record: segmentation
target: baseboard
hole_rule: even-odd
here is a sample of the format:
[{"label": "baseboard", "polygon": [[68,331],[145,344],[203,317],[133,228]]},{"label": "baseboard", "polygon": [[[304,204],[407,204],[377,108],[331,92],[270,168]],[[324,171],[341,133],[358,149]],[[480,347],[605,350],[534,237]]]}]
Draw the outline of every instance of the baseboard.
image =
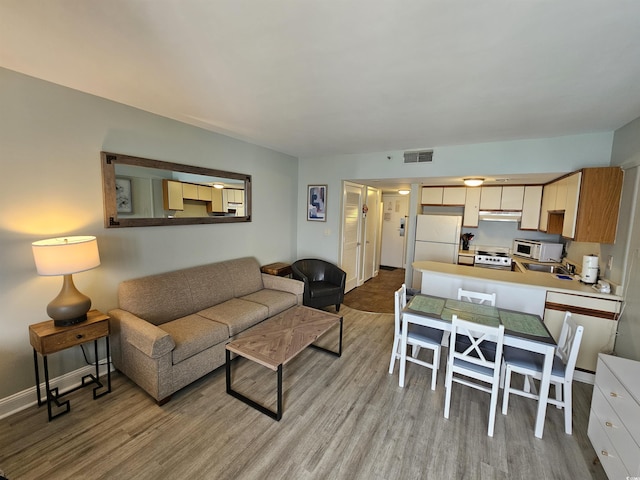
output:
[{"label": "baseboard", "polygon": [[[37,404],[36,386],[34,386],[5,398],[0,399],[0,419],[4,418]],[[81,368],[52,379],[50,379],[50,388],[57,388],[63,393],[81,384],[83,377],[90,374],[95,374],[95,366],[88,365]],[[45,392],[45,387],[44,382],[40,386],[40,393],[44,398]],[[101,375],[107,372],[101,367]],[[111,364],[111,369],[113,372],[113,367]]]},{"label": "baseboard", "polygon": [[593,385],[595,384],[595,374],[588,372],[578,370],[574,370],[574,379],[581,382],[581,383],[585,383]]}]

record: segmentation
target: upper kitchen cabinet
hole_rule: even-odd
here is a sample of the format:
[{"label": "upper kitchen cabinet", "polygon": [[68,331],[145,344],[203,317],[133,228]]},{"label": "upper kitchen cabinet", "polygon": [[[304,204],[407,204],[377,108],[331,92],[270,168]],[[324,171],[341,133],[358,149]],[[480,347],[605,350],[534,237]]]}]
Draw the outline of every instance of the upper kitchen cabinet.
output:
[{"label": "upper kitchen cabinet", "polygon": [[423,187],[421,194],[421,204],[426,205],[462,206],[465,205],[466,193],[466,187]]},{"label": "upper kitchen cabinet", "polygon": [[480,187],[480,210],[500,210],[501,208],[500,204],[501,200],[502,192],[502,187],[488,186],[490,187]]},{"label": "upper kitchen cabinet", "polygon": [[601,167],[597,168],[587,168],[544,186],[539,230],[549,233],[560,234],[564,237],[580,242],[607,243],[614,243],[616,232],[623,177],[623,171],[618,167]]},{"label": "upper kitchen cabinet", "polygon": [[478,227],[479,219],[479,211],[481,195],[481,189],[477,187],[467,188],[465,202],[463,218],[463,227]]},{"label": "upper kitchen cabinet", "polygon": [[518,211],[522,210],[523,204],[524,186],[489,186],[481,188],[480,210],[511,210]]},{"label": "upper kitchen cabinet", "polygon": [[501,207],[502,210],[513,210],[518,211],[523,209],[523,200],[524,196],[525,188],[524,186],[502,186]]},{"label": "upper kitchen cabinet", "polygon": [[443,190],[443,205],[460,206],[464,206],[465,204],[467,187],[445,187]]},{"label": "upper kitchen cabinet", "polygon": [[529,185],[524,188],[524,193],[522,205],[522,215],[519,230],[537,230],[538,228],[540,216],[542,195],[543,191],[542,185]]}]

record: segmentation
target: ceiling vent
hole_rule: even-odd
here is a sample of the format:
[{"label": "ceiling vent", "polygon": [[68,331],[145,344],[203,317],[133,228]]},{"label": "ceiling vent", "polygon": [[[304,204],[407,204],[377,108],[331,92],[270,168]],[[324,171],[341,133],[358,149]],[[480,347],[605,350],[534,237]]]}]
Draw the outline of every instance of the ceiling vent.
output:
[{"label": "ceiling vent", "polygon": [[404,155],[404,164],[413,163],[425,163],[432,162],[433,158],[433,150],[427,150],[423,151],[405,152]]}]

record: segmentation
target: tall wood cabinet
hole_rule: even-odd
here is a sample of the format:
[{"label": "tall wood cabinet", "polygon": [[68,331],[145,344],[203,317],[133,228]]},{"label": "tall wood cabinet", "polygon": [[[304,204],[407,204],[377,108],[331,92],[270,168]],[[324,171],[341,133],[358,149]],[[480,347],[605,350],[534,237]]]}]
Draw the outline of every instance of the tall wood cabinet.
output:
[{"label": "tall wood cabinet", "polygon": [[584,169],[544,186],[540,219],[540,230],[549,233],[560,234],[564,237],[580,242],[607,243],[614,243],[615,239],[623,178],[623,171],[618,167],[598,167]]}]

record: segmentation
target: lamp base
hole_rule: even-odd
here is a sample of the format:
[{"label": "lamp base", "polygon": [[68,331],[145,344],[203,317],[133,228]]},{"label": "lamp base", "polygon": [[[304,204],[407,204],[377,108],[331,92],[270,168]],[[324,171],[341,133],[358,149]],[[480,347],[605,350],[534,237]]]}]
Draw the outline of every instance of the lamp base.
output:
[{"label": "lamp base", "polygon": [[62,327],[74,325],[80,323],[81,323],[87,320],[87,314],[85,314],[81,316],[76,318],[71,319],[59,320],[54,320],[54,325],[58,327]]},{"label": "lamp base", "polygon": [[82,322],[87,319],[87,312],[90,310],[91,302],[90,298],[76,290],[71,274],[64,275],[63,286],[58,296],[49,303],[47,307],[47,313],[54,321],[54,326],[67,326]]}]

